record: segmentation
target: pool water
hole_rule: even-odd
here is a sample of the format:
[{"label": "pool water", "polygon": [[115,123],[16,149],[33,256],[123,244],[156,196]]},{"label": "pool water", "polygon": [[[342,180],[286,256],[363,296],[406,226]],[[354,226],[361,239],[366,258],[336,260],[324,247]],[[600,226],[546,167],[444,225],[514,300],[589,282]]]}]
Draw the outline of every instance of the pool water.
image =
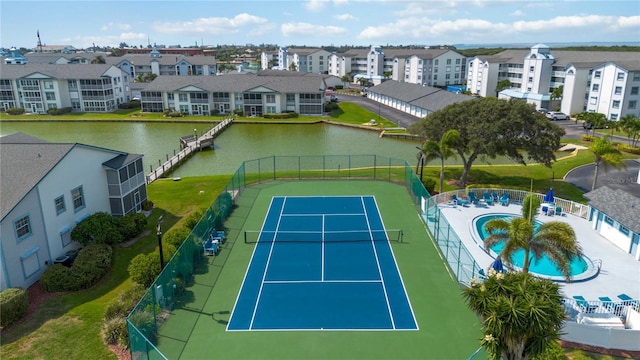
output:
[{"label": "pool water", "polygon": [[[564,277],[564,275],[559,271],[554,263],[547,257],[543,255],[541,259],[537,260],[532,257],[529,270],[532,273],[549,277]],[[489,221],[496,218],[501,218],[509,220],[517,217],[513,215],[503,214],[493,214],[491,215],[484,215],[477,217],[474,221],[475,225],[474,228],[482,241],[489,236],[485,229],[485,224]],[[574,258],[570,265],[572,277],[582,274],[588,270],[588,258]],[[524,250],[517,250],[512,257],[512,264],[522,269],[524,261]],[[504,247],[504,243],[501,242],[491,247],[492,252],[499,254]],[[542,223],[538,221],[534,225],[535,232]]]}]

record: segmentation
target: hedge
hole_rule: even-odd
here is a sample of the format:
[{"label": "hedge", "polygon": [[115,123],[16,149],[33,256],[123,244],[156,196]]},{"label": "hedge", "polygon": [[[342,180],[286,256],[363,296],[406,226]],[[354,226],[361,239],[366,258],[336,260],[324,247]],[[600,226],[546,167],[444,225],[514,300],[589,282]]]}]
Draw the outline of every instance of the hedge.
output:
[{"label": "hedge", "polygon": [[60,264],[55,264],[44,271],[42,276],[40,282],[44,289],[49,292],[72,291],[88,288],[94,285],[110,270],[112,263],[112,256],[113,250],[109,245],[103,244],[90,244],[80,251],[72,267],[68,268]]},{"label": "hedge", "polygon": [[61,108],[51,109],[47,110],[47,114],[50,115],[54,116],[59,115],[67,114],[72,112],[72,108],[70,107],[64,107],[66,108]]},{"label": "hedge", "polygon": [[636,147],[630,146],[626,144],[618,144],[617,149],[623,152],[633,154],[640,155],[640,147]]},{"label": "hedge", "polygon": [[296,118],[298,117],[298,113],[294,112],[282,112],[284,113],[274,114],[263,114],[264,119],[281,119]]},{"label": "hedge", "polygon": [[27,314],[28,308],[28,294],[26,290],[22,288],[10,288],[0,292],[0,326],[5,327],[14,323]]},{"label": "hedge", "polygon": [[25,113],[25,109],[23,108],[10,108],[6,110],[7,114],[12,115],[20,115]]},{"label": "hedge", "polygon": [[140,108],[141,106],[140,100],[133,100],[131,101],[119,104],[119,108],[121,109],[131,109]]}]

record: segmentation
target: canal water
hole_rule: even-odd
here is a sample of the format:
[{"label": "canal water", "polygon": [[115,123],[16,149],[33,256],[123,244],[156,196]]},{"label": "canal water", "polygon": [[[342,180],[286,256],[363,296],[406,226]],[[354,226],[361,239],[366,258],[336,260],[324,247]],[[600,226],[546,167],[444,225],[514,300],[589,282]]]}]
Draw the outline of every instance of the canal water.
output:
[{"label": "canal water", "polygon": [[[410,140],[380,138],[378,132],[325,124],[249,124],[235,123],[215,139],[214,151],[206,150],[198,153],[171,174],[180,177],[234,173],[243,161],[275,155],[315,155],[374,154],[406,160],[411,164],[415,164],[418,142]],[[3,122],[0,125],[0,136],[21,132],[52,142],[66,142],[79,143],[144,155],[145,173],[149,173],[151,167],[157,167],[159,160],[163,162],[179,150],[179,137],[194,134],[194,128],[199,135],[209,129],[215,124],[195,123],[132,123],[110,122],[31,122],[27,123]]]}]

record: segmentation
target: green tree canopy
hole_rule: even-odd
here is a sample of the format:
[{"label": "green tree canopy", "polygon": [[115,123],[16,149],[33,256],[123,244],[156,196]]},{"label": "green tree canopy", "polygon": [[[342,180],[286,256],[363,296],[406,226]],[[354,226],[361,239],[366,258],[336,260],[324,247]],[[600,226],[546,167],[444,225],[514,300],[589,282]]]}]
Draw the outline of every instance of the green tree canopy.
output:
[{"label": "green tree canopy", "polygon": [[445,160],[452,157],[455,158],[457,157],[456,153],[453,148],[459,140],[460,136],[459,131],[453,129],[446,132],[440,140],[439,142],[431,140],[427,140],[422,147],[422,152],[424,157],[424,161],[427,162],[434,160],[439,159],[441,164],[439,182],[440,180],[439,193],[443,193],[443,191]]},{"label": "green tree canopy", "polygon": [[469,308],[477,314],[482,322],[483,334],[480,343],[491,359],[526,360],[542,354],[559,340],[563,321],[565,316],[559,293],[559,285],[549,280],[535,278],[527,273],[520,272],[516,273],[491,273],[487,280],[481,283],[472,281],[471,287],[463,289],[463,293]]},{"label": "green tree canopy", "polygon": [[640,139],[640,119],[633,115],[634,114],[630,114],[622,117],[619,122],[619,128],[624,131],[627,136],[629,145],[635,147]]},{"label": "green tree canopy", "polygon": [[591,190],[595,190],[600,165],[604,166],[606,172],[610,166],[612,166],[618,169],[627,167],[621,152],[614,147],[606,136],[604,137],[596,138],[589,148],[592,152],[594,156],[594,175]]},{"label": "green tree canopy", "polygon": [[502,80],[498,82],[498,83],[495,90],[497,95],[500,91],[507,89],[511,87],[511,82],[508,80]]},{"label": "green tree canopy", "polygon": [[448,130],[456,129],[461,135],[454,148],[463,162],[463,170],[460,179],[460,186],[466,186],[467,177],[472,164],[481,156],[492,159],[498,156],[506,156],[519,163],[526,165],[524,152],[528,159],[549,166],[555,159],[554,151],[559,148],[561,138],[565,133],[564,129],[548,120],[543,114],[535,111],[534,107],[520,100],[514,100],[506,101],[491,97],[470,100],[449,105],[442,109],[432,113],[412,126],[409,130],[414,133],[423,135],[427,140],[439,141]]}]

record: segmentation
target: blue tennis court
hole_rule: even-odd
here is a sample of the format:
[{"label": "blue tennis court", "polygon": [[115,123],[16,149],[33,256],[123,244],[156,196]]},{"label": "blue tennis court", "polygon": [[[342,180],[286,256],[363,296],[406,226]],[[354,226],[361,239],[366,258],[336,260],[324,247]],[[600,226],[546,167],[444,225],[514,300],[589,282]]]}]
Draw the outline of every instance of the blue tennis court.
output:
[{"label": "blue tennis court", "polygon": [[257,236],[254,251],[227,327],[228,331],[269,330],[418,330],[417,324],[394,257],[386,230],[373,196],[289,197],[273,197],[262,227]]}]

